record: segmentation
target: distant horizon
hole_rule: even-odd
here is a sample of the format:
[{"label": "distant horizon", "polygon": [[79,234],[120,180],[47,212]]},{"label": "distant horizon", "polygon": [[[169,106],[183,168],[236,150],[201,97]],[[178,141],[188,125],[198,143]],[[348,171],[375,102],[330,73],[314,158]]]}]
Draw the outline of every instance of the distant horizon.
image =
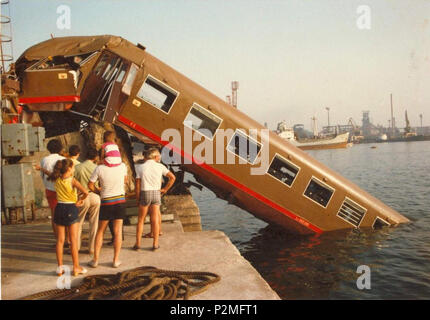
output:
[{"label": "distant horizon", "polygon": [[[346,125],[350,117],[361,127],[362,111],[368,110],[372,124],[387,127],[390,116],[390,96],[392,92],[396,128],[405,128],[405,109],[412,127],[420,127],[419,115],[423,113],[423,126],[430,126],[430,1],[418,0],[412,4],[399,0],[375,0],[362,10],[362,1],[324,0],[310,3],[297,0],[264,2],[259,0],[211,1],[161,1],[147,0],[142,2],[105,0],[61,1],[11,0],[9,10],[1,13],[12,16],[13,51],[15,60],[29,47],[49,38],[52,33],[55,37],[82,35],[111,34],[120,36],[134,43],[141,43],[152,54],[224,100],[231,94],[231,81],[239,81],[238,98],[238,109],[263,124],[267,121],[269,129],[275,130],[278,122],[285,120],[288,126],[303,124],[309,131],[313,115],[318,119],[318,127],[328,126],[326,106],[330,108],[330,125]],[[61,4],[70,7],[70,29],[59,29],[57,22],[61,14],[56,11]],[[363,28],[360,23],[366,27],[366,13],[370,13],[369,29]]]}]

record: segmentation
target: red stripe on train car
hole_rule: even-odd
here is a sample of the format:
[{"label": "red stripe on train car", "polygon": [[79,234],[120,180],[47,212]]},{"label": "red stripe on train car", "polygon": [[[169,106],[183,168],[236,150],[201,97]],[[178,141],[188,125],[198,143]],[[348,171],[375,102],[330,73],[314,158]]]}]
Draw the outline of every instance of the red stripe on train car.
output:
[{"label": "red stripe on train car", "polygon": [[258,193],[250,189],[239,182],[235,180],[214,168],[205,163],[200,163],[194,160],[192,156],[186,153],[181,149],[177,148],[176,146],[170,145],[168,141],[164,141],[158,136],[153,133],[130,120],[120,115],[119,115],[117,119],[131,128],[143,134],[153,140],[156,141],[162,145],[167,147],[179,154],[184,158],[186,158],[219,177],[231,184],[261,201],[278,211],[284,214],[290,218],[318,234],[322,233],[323,231],[302,218],[301,218],[270,200]]},{"label": "red stripe on train car", "polygon": [[19,98],[18,102],[22,104],[43,103],[64,102],[80,102],[80,96],[72,95],[68,95],[70,96],[55,96],[35,97],[31,97]]}]

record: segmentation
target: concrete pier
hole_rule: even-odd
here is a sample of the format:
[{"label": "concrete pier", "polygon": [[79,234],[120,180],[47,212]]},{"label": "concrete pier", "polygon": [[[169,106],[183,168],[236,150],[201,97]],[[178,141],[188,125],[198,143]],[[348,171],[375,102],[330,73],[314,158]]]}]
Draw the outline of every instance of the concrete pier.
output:
[{"label": "concrete pier", "polygon": [[[161,224],[164,235],[160,237],[160,250],[152,251],[152,239],[142,239],[142,249],[139,253],[131,249],[135,241],[135,226],[125,226],[125,238],[120,258],[123,263],[118,269],[111,268],[113,253],[113,247],[105,244],[102,249],[99,267],[94,269],[86,265],[90,258],[88,254],[80,253],[81,265],[85,266],[89,271],[87,275],[102,274],[111,274],[141,266],[152,266],[162,269],[180,271],[203,271],[216,273],[222,277],[220,281],[212,285],[204,292],[191,298],[198,300],[203,299],[214,300],[227,299],[278,300],[279,296],[275,293],[249,262],[242,257],[237,249],[223,232],[217,231],[206,231],[184,232],[180,221]],[[57,288],[55,244],[50,222],[32,224],[6,225],[1,228],[2,243],[1,262],[1,299],[17,299],[38,292]],[[79,284],[85,276],[73,277],[72,287]],[[84,228],[82,250],[86,250],[86,222]],[[65,254],[64,263],[71,266],[71,255]],[[105,236],[106,240],[110,239],[110,234],[107,229]],[[145,233],[150,226],[145,225]]]}]

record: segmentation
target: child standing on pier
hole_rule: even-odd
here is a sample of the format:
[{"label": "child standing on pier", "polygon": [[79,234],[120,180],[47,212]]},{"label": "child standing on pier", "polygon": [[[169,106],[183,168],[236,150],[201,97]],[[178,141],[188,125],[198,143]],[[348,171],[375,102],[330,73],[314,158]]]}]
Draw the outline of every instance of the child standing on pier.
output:
[{"label": "child standing on pier", "polygon": [[[71,244],[70,244],[73,263],[73,273],[75,277],[80,274],[84,274],[88,271],[79,265],[78,248],[78,231],[79,225],[78,210],[77,206],[82,206],[84,199],[88,196],[88,192],[77,180],[73,178],[73,161],[69,159],[63,159],[56,162],[52,173],[48,179],[54,182],[55,190],[57,194],[57,204],[55,208],[54,221],[57,227],[57,238],[56,251],[58,266],[57,271],[57,275],[61,276],[64,272],[63,267],[63,252],[66,228],[70,236]],[[82,193],[82,197],[78,200],[77,189]]]}]

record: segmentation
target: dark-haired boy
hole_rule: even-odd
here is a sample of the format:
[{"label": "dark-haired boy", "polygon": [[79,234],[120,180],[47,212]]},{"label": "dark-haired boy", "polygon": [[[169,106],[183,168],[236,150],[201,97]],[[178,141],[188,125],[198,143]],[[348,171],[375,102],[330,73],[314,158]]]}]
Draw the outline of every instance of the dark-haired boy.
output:
[{"label": "dark-haired boy", "polygon": [[57,204],[57,196],[53,182],[48,180],[48,175],[44,172],[52,172],[57,161],[61,160],[66,158],[60,155],[63,150],[63,146],[60,140],[56,139],[48,141],[47,148],[50,154],[41,160],[40,167],[44,170],[41,170],[41,175],[45,188],[47,201],[51,210],[51,222],[53,231],[56,238],[57,236],[56,226],[54,222],[54,214],[55,208]]},{"label": "dark-haired boy", "polygon": [[75,166],[76,166],[81,163],[77,160],[79,158],[80,154],[81,151],[79,146],[77,145],[73,145],[69,147],[69,158],[73,161],[74,165]]}]

